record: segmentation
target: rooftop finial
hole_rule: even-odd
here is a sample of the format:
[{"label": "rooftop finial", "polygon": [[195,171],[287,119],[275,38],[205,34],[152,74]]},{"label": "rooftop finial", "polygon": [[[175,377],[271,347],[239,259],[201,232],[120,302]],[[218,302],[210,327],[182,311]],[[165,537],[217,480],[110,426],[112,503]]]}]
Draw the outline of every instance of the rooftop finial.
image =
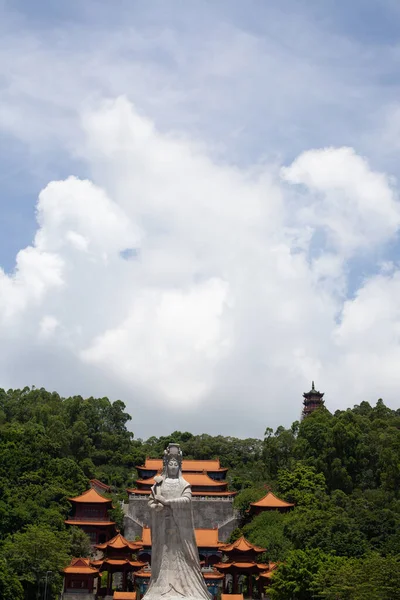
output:
[{"label": "rooftop finial", "polygon": [[315,390],[314,380],[313,382],[312,380],[312,390]]}]

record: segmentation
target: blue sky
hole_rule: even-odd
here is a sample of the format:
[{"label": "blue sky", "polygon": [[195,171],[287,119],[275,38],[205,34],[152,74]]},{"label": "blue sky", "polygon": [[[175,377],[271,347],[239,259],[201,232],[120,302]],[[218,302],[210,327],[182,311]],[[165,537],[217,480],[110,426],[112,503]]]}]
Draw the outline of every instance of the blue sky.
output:
[{"label": "blue sky", "polygon": [[[237,316],[222,347],[230,347],[229,353],[196,371],[194,362],[210,355],[205,345],[192,364],[194,381],[199,374],[211,383],[188,400],[184,418],[193,418],[199,401],[220,397],[223,408],[235,390],[255,388],[256,405],[262,404],[266,386],[285,369],[284,358],[268,359],[266,347],[248,321],[257,309],[267,331],[275,329],[263,313],[267,304],[253,302],[251,294],[232,291],[246,272],[261,281],[265,274],[256,269],[248,244],[239,233],[234,272],[216,248],[214,265],[201,250],[189,247],[197,235],[214,235],[213,209],[205,202],[197,218],[209,211],[208,227],[191,230],[189,211],[187,232],[176,228],[181,214],[180,204],[168,205],[175,217],[170,221],[165,210],[148,202],[139,209],[133,198],[145,196],[150,188],[162,197],[166,190],[153,187],[169,167],[171,195],[206,184],[189,178],[188,173],[215,175],[216,182],[207,193],[220,188],[225,210],[230,201],[223,181],[241,176],[240,190],[248,184],[250,196],[266,177],[270,196],[284,199],[269,207],[271,224],[280,211],[287,211],[274,232],[251,224],[262,255],[264,235],[278,245],[288,243],[293,255],[299,250],[310,270],[303,276],[330,296],[334,325],[326,314],[326,355],[298,347],[294,358],[287,354],[287,370],[298,359],[302,366],[292,373],[282,415],[273,415],[273,406],[265,406],[265,418],[278,425],[282,419],[296,419],[303,386],[318,373],[328,385],[335,379],[327,364],[332,360],[343,373],[343,385],[356,355],[361,365],[369,362],[338,327],[351,311],[350,300],[360,302],[382,274],[393,283],[399,250],[396,210],[400,139],[399,68],[400,7],[396,1],[270,1],[114,1],[27,2],[0,1],[0,265],[7,276],[2,293],[20,277],[16,254],[31,246],[41,246],[33,240],[41,227],[48,237],[61,218],[47,212],[67,195],[41,207],[37,196],[50,182],[75,177],[87,179],[109,196],[111,208],[125,211],[132,230],[141,231],[126,247],[137,247],[144,273],[131,273],[137,287],[125,293],[145,296],[150,288],[160,290],[160,307],[183,301],[170,292],[178,289],[189,302],[188,282],[210,281],[209,287],[198,290],[201,297],[224,301]],[[72,304],[68,293],[44,301],[38,291],[38,305],[28,319],[35,345],[34,323],[62,328],[69,342],[57,340],[59,356],[52,379],[39,364],[30,373],[31,381],[24,381],[23,369],[3,368],[4,385],[39,383],[60,388],[63,393],[73,392],[61,371],[63,361],[71,360],[84,394],[93,391],[96,377],[82,363],[88,355],[99,366],[100,354],[88,351],[116,325],[115,298],[109,297],[99,309],[99,322],[71,321]],[[108,394],[140,397],[143,405],[160,402],[163,394],[144,377],[126,378],[114,368],[102,385]],[[151,262],[138,240],[151,239],[155,249],[169,239],[165,252],[171,279],[167,282],[159,262]],[[165,381],[173,397],[179,370],[186,367],[177,357]],[[181,172],[171,157],[152,161],[147,145],[156,153],[166,148],[186,166]],[[229,312],[215,308],[207,316],[223,330]],[[173,256],[187,256],[187,274],[178,281]],[[86,248],[92,238],[67,228],[63,234]],[[151,319],[151,315],[126,300],[124,329],[135,311]],[[74,263],[74,269],[98,285],[92,266]],[[17,326],[3,338],[15,340],[15,357],[22,356]],[[225,372],[235,370],[242,364],[241,380],[228,385]],[[72,259],[53,247],[39,250],[58,256],[64,265]],[[250,420],[237,434],[257,433],[257,426]],[[397,340],[393,341],[393,355],[385,358],[386,370],[397,355]],[[385,394],[394,400],[397,380],[395,376]],[[348,346],[339,359],[339,336],[345,336]],[[354,384],[354,402],[365,393],[364,387]],[[367,382],[373,393],[381,388],[378,378]],[[114,127],[121,127],[128,138],[116,140]],[[234,229],[229,211],[220,219]],[[113,113],[104,108],[104,101],[116,102]],[[293,165],[286,181],[279,169]],[[151,123],[152,130],[142,136],[136,132]],[[133,109],[133,117],[124,103],[116,101],[123,96]],[[64,291],[77,286],[64,277]],[[154,334],[149,345],[165,344]],[[68,213],[68,228],[79,217]],[[269,376],[254,366],[260,359]],[[248,348],[247,358],[238,349],[239,343]],[[377,196],[370,200],[368,190],[376,187]],[[79,344],[75,337],[77,330],[85,332]],[[265,290],[254,286],[253,293],[262,296]],[[393,320],[397,320],[397,306],[391,306]],[[324,148],[336,149],[330,155],[321,153]],[[242,279],[249,290],[254,281]],[[345,148],[353,148],[354,155],[346,155]],[[175,339],[177,356],[183,351]],[[181,241],[174,248],[169,238]],[[41,342],[46,357],[50,348]],[[340,184],[342,170],[349,171]]]}]

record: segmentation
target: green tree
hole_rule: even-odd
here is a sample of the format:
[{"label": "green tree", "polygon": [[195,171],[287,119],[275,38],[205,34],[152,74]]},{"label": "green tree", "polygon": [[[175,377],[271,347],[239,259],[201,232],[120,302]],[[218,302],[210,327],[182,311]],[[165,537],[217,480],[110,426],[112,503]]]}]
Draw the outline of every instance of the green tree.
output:
[{"label": "green tree", "polygon": [[272,584],[269,593],[272,600],[310,600],[315,584],[318,573],[322,563],[329,560],[329,556],[316,549],[306,551],[300,550],[295,550],[289,553],[284,563],[280,564],[272,577]]},{"label": "green tree", "polygon": [[0,598],[3,600],[24,600],[24,591],[22,586],[16,574],[9,568],[5,559],[0,557]]},{"label": "green tree", "polygon": [[89,537],[81,528],[77,527],[70,527],[70,553],[72,557],[86,557],[90,556],[92,550],[91,545],[91,541]]},{"label": "green tree", "polygon": [[52,598],[60,592],[62,581],[61,571],[70,562],[69,545],[70,540],[67,532],[55,532],[45,526],[31,525],[23,532],[18,532],[4,541],[4,556],[12,570],[17,575],[23,586],[26,598],[39,598],[46,578],[46,573],[51,572],[51,577],[49,581],[49,588]]}]

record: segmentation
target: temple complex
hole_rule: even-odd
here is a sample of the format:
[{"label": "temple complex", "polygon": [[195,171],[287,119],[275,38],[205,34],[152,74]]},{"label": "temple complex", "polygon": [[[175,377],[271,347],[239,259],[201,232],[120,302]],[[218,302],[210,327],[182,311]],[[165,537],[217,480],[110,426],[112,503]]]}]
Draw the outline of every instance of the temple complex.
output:
[{"label": "temple complex", "polygon": [[[238,524],[238,516],[233,507],[233,500],[236,492],[230,491],[226,480],[227,468],[222,468],[218,459],[212,460],[182,460],[182,474],[185,480],[192,486],[192,501],[195,529],[218,529],[218,535],[220,540],[226,541]],[[154,478],[162,469],[162,460],[147,458],[144,465],[137,467],[139,477],[136,481],[137,488],[127,490],[129,497],[129,503],[125,508],[124,530],[127,538],[132,540],[141,535],[143,527],[150,527],[150,517],[147,503],[152,485],[154,485]]]},{"label": "temple complex", "polygon": [[90,538],[92,545],[103,543],[112,537],[116,533],[114,521],[109,519],[108,512],[112,507],[112,500],[101,495],[93,488],[91,488],[79,496],[69,499],[73,506],[72,509],[73,515],[64,521],[68,525],[81,527]]},{"label": "temple complex", "polygon": [[302,419],[303,419],[311,414],[320,407],[324,405],[324,401],[323,399],[324,393],[319,392],[315,388],[314,381],[312,381],[312,387],[310,391],[303,393],[303,404]]},{"label": "temple complex", "polygon": [[286,512],[293,508],[294,504],[283,501],[271,492],[268,492],[265,496],[258,501],[251,503],[249,511],[251,515],[257,515],[262,512],[267,511],[276,510],[280,512]]}]

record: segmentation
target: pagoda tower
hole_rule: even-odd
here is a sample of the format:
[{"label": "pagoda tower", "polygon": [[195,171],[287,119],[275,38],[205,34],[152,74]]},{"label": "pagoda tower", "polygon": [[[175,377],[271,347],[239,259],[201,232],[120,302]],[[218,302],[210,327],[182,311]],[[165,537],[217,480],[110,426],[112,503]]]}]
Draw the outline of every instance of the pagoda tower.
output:
[{"label": "pagoda tower", "polygon": [[90,538],[92,545],[103,543],[111,538],[115,533],[115,522],[110,519],[108,512],[112,507],[112,500],[101,495],[93,488],[91,488],[79,496],[72,498],[68,498],[73,507],[73,515],[64,521],[67,525],[77,526],[81,528]]},{"label": "pagoda tower", "polygon": [[[247,596],[253,598],[253,591],[257,581],[259,588],[259,596],[261,596],[261,590],[262,583],[259,577],[260,573],[268,571],[270,565],[257,562],[260,556],[266,549],[253,544],[242,536],[231,544],[220,545],[220,549],[226,557],[225,561],[212,565],[225,575],[224,586],[224,592],[230,587],[230,594],[240,594],[245,583],[247,588]],[[231,581],[228,584],[228,575]]]},{"label": "pagoda tower", "polygon": [[312,381],[312,387],[310,391],[303,393],[303,405],[304,405],[302,413],[302,419],[303,419],[325,404],[323,399],[324,393],[319,392],[315,388],[314,381]]}]

